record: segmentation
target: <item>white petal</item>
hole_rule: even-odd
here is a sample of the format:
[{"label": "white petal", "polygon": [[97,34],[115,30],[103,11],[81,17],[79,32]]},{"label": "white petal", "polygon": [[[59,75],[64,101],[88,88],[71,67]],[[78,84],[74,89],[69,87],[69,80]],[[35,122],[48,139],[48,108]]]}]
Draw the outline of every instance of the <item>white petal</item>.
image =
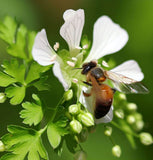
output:
[{"label": "white petal", "polygon": [[126,43],[127,43],[128,39],[128,33],[117,24],[112,21],[108,16],[103,16],[99,18],[94,25],[93,40],[93,44],[90,52],[88,57],[87,57],[86,61],[90,61],[94,59],[98,59],[104,56],[118,51],[123,48]]},{"label": "white petal", "polygon": [[[93,96],[87,97],[84,96],[82,91],[79,99],[79,100],[81,104],[85,106],[88,110],[90,112],[93,114],[94,114],[94,110],[92,109],[94,109],[93,105],[94,107],[94,98]],[[99,119],[95,119],[95,123],[99,124],[100,123],[107,123],[111,121],[112,121],[113,117],[113,107],[112,105],[108,113],[103,117]],[[83,86],[82,90],[87,93],[90,93],[90,90],[92,89],[84,87]]]},{"label": "white petal", "polygon": [[49,42],[48,42],[45,29],[42,29],[36,36],[33,47],[32,51],[33,59],[39,63],[41,65],[46,66],[54,63],[55,61],[55,57],[56,53],[53,50],[49,44]]},{"label": "white petal", "polygon": [[84,24],[84,10],[80,9],[76,11],[70,9],[66,11],[65,11],[63,15],[63,17],[65,21],[65,22],[62,26],[60,30],[60,35],[64,38],[67,43],[68,43],[69,47],[70,50],[74,50],[78,48],[80,44],[80,41],[83,28]]},{"label": "white petal", "polygon": [[60,68],[60,64],[56,61],[53,67],[53,72],[55,76],[56,76],[63,86],[65,91],[69,89],[69,85],[65,80],[63,76],[62,72]]},{"label": "white petal", "polygon": [[113,117],[113,107],[112,105],[108,113],[103,117],[99,119],[95,119],[95,123],[97,124],[102,123],[107,123],[111,121],[112,121]]},{"label": "white petal", "polygon": [[136,61],[132,60],[128,60],[130,61],[127,61],[123,63],[111,70],[111,71],[116,73],[121,74],[127,77],[137,81],[141,81],[144,77],[144,75],[141,71],[141,69]]},{"label": "white petal", "polygon": [[[93,105],[94,101],[93,103],[94,97],[93,96],[87,97],[86,98],[83,94],[83,92],[81,92],[81,94],[79,100],[82,105],[88,109],[88,111],[92,113],[93,115]],[[82,90],[83,91],[86,93],[90,93],[91,88],[83,87],[82,86]]]}]

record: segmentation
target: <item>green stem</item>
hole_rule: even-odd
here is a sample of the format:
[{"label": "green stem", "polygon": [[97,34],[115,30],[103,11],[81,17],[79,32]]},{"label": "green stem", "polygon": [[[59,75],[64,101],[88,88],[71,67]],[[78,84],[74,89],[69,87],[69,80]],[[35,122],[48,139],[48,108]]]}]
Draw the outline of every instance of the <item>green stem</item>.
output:
[{"label": "green stem", "polygon": [[110,123],[122,131],[128,134],[130,134],[138,138],[139,138],[139,134],[138,136],[137,134],[133,132],[129,132],[122,128],[116,123],[113,121],[110,122]]}]

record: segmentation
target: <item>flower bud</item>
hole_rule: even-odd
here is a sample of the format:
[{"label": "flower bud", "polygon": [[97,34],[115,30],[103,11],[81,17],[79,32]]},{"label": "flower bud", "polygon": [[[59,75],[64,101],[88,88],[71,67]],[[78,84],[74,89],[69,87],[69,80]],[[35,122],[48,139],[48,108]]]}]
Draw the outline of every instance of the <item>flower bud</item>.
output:
[{"label": "flower bud", "polygon": [[112,149],[112,154],[116,157],[120,157],[121,155],[121,149],[119,145],[115,145]]},{"label": "flower bud", "polygon": [[69,109],[69,113],[73,115],[75,115],[79,113],[80,109],[80,105],[74,104],[72,105],[70,105],[68,111]]},{"label": "flower bud", "polygon": [[119,93],[119,96],[117,96],[121,99],[119,100],[126,100],[126,95],[123,93]]},{"label": "flower bud", "polygon": [[134,115],[134,116],[136,120],[137,121],[143,120],[142,119],[142,115],[141,114],[136,112]]},{"label": "flower bud", "polygon": [[86,160],[87,159],[87,155],[84,151],[80,150],[81,151],[77,151],[74,155],[74,160]]},{"label": "flower bud", "polygon": [[124,111],[121,109],[117,109],[115,112],[116,117],[120,118],[121,119],[125,118],[124,117]]},{"label": "flower bud", "polygon": [[134,116],[132,115],[128,115],[126,119],[129,124],[134,124],[136,120]]},{"label": "flower bud", "polygon": [[70,123],[70,128],[71,126],[72,131],[79,134],[81,132],[82,128],[82,126],[80,122],[76,120],[72,120]]},{"label": "flower bud", "polygon": [[71,88],[70,90],[69,90],[65,92],[63,97],[64,101],[68,101],[72,99],[73,95],[73,92]]},{"label": "flower bud", "polygon": [[134,103],[128,103],[127,106],[126,106],[129,111],[133,111],[132,112],[137,110],[137,105]]},{"label": "flower bud", "polygon": [[91,113],[87,112],[88,113],[80,113],[78,116],[78,120],[84,124],[85,126],[89,127],[94,125],[94,119]]},{"label": "flower bud", "polygon": [[147,145],[153,144],[153,138],[151,134],[146,132],[144,132],[140,133],[139,137],[140,135],[140,140],[142,144]]},{"label": "flower bud", "polygon": [[5,150],[5,146],[3,142],[1,140],[0,143],[0,152],[6,151]]},{"label": "flower bud", "polygon": [[105,135],[107,136],[111,136],[112,132],[112,127],[107,126],[104,132]]},{"label": "flower bud", "polygon": [[6,97],[5,93],[0,93],[0,103],[4,103],[6,99]]},{"label": "flower bud", "polygon": [[134,129],[137,131],[138,131],[142,130],[144,126],[144,122],[141,120],[137,121],[136,122],[134,125]]}]

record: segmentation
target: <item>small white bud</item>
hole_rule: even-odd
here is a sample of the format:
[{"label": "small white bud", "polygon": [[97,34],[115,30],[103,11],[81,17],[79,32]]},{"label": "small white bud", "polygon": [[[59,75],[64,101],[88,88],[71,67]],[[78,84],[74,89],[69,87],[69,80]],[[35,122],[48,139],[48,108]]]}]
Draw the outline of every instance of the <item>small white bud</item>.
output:
[{"label": "small white bud", "polygon": [[134,125],[134,129],[137,131],[141,131],[142,130],[144,126],[144,122],[141,120],[137,121],[136,121]]},{"label": "small white bud", "polygon": [[69,66],[74,67],[75,65],[75,63],[70,61],[67,61],[67,63]]},{"label": "small white bud", "polygon": [[68,109],[69,109],[69,113],[73,115],[75,115],[79,113],[80,109],[80,105],[74,104],[72,105],[70,105]]},{"label": "small white bud", "polygon": [[139,137],[140,135],[140,140],[142,144],[146,145],[150,145],[153,144],[153,138],[151,134],[146,132],[144,132],[140,133]]},{"label": "small white bud", "polygon": [[69,90],[65,92],[63,97],[64,101],[68,101],[71,100],[72,96],[73,98],[73,92],[71,88],[70,90]]},{"label": "small white bud", "polygon": [[127,109],[130,111],[136,111],[137,109],[137,105],[134,103],[128,103],[127,105]]},{"label": "small white bud", "polygon": [[78,133],[79,134],[81,132],[82,128],[82,126],[80,122],[76,120],[72,120],[70,123],[70,126],[72,130],[74,133]]},{"label": "small white bud", "polygon": [[117,109],[115,112],[116,117],[120,118],[121,119],[125,118],[124,117],[124,111],[121,109]]},{"label": "small white bud", "polygon": [[136,120],[134,116],[132,115],[128,115],[126,119],[129,124],[134,124]]},{"label": "small white bud", "polygon": [[6,99],[6,97],[5,93],[0,93],[0,103],[4,103]]},{"label": "small white bud", "polygon": [[119,93],[119,98],[122,100],[126,100],[126,95],[123,93]]},{"label": "small white bud", "polygon": [[142,115],[140,113],[136,113],[134,114],[136,121],[138,121],[142,120]]},{"label": "small white bud", "polygon": [[3,142],[1,140],[0,143],[0,152],[6,151],[5,150],[5,146]]},{"label": "small white bud", "polygon": [[107,126],[104,132],[105,135],[107,136],[111,136],[112,132],[112,127]]},{"label": "small white bud", "polygon": [[93,126],[94,124],[94,119],[91,113],[80,113],[78,116],[78,120],[84,124],[85,126],[90,127],[88,126]]},{"label": "small white bud", "polygon": [[121,155],[121,149],[119,145],[115,145],[112,149],[112,154],[116,157],[120,157]]}]

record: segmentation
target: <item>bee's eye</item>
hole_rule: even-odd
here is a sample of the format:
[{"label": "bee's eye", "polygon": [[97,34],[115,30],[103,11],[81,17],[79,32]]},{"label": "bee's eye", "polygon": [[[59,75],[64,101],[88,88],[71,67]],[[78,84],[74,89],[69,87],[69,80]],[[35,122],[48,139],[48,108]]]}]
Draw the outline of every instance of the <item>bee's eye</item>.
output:
[{"label": "bee's eye", "polygon": [[81,73],[83,74],[87,74],[92,68],[96,67],[97,64],[93,61],[91,61],[91,62],[83,64],[82,69],[83,67],[83,69]]}]

